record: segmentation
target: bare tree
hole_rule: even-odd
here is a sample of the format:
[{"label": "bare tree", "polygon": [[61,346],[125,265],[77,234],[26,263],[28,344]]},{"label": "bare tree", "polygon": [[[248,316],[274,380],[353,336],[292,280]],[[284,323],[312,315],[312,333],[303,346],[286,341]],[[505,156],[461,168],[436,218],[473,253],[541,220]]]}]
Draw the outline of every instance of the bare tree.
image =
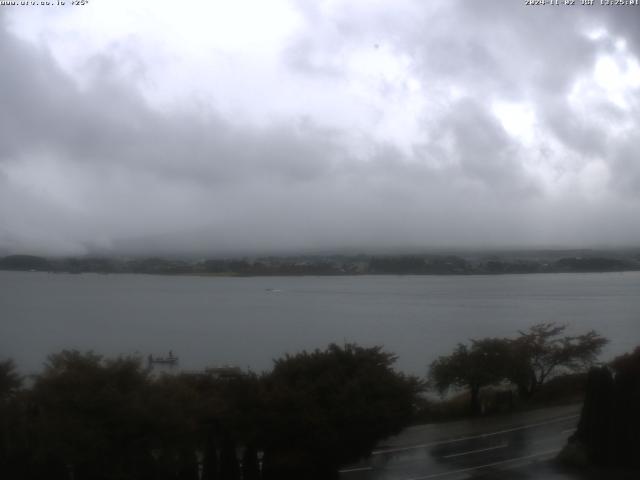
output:
[{"label": "bare tree", "polygon": [[573,372],[585,369],[594,362],[604,346],[608,341],[593,330],[581,335],[573,336],[562,336],[566,329],[566,325],[559,325],[552,322],[545,322],[533,326],[526,332],[520,331],[520,337],[512,341],[512,357],[508,377],[518,388],[520,395],[524,398],[530,398],[544,382],[560,372]]}]

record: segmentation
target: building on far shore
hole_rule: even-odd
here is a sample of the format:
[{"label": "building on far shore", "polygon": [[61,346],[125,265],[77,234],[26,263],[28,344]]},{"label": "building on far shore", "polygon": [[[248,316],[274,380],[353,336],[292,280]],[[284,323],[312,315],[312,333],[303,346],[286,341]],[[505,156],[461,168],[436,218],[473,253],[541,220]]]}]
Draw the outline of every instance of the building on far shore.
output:
[{"label": "building on far shore", "polygon": [[157,374],[166,373],[176,373],[177,368],[179,365],[179,357],[174,356],[172,350],[170,350],[168,356],[164,357],[154,357],[153,355],[149,354],[147,358],[147,366],[148,370],[152,372]]},{"label": "building on far shore", "polygon": [[162,357],[149,354],[147,357],[147,367],[150,372],[157,375],[166,374],[172,374],[181,373],[195,375],[202,375],[221,380],[230,380],[244,377],[246,374],[241,368],[233,365],[225,365],[206,368],[202,371],[186,371],[179,368],[179,357],[173,354],[171,349],[167,356]]}]

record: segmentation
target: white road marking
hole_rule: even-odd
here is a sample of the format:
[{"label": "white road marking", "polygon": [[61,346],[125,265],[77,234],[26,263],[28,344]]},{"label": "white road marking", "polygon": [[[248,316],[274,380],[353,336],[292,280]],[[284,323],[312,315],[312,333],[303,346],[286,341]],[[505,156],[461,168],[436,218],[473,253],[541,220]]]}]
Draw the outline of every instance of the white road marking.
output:
[{"label": "white road marking", "polygon": [[348,473],[362,471],[369,471],[373,469],[372,467],[368,466],[366,467],[358,467],[340,470],[339,469],[338,473]]},{"label": "white road marking", "polygon": [[535,458],[557,453],[560,449],[555,449],[536,453],[529,455],[482,465],[478,466],[461,469],[453,471],[445,472],[418,477],[413,477],[405,480],[424,480],[441,477],[464,473],[479,469],[501,465]]},{"label": "white road marking", "polygon": [[448,455],[441,457],[446,459],[458,457],[468,455],[475,453],[477,453],[489,451],[508,447],[508,443],[505,443],[500,445],[486,448],[467,451]]},{"label": "white road marking", "polygon": [[572,428],[570,429],[566,429],[561,431],[561,433],[565,434],[570,432],[574,432],[576,429],[577,428]]},{"label": "white road marking", "polygon": [[439,445],[443,445],[453,443],[480,438],[484,438],[488,437],[512,432],[565,421],[579,417],[579,414],[576,414],[545,421],[498,431],[482,434],[457,438],[453,439],[426,443],[422,444],[405,447],[399,447],[372,451],[371,456],[378,455],[425,448]]}]

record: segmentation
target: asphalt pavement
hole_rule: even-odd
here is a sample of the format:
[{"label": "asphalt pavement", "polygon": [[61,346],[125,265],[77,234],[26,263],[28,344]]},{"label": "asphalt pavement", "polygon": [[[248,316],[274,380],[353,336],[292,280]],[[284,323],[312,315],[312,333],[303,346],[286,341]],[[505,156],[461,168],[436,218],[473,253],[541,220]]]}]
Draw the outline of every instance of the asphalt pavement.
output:
[{"label": "asphalt pavement", "polygon": [[341,480],[458,480],[476,478],[504,479],[509,478],[543,479],[556,480],[582,477],[558,469],[550,460],[556,456],[576,427],[579,417],[580,405],[573,405],[455,422],[415,426],[407,429],[397,436],[388,439],[378,446],[369,459],[360,463],[344,467],[340,473]]}]

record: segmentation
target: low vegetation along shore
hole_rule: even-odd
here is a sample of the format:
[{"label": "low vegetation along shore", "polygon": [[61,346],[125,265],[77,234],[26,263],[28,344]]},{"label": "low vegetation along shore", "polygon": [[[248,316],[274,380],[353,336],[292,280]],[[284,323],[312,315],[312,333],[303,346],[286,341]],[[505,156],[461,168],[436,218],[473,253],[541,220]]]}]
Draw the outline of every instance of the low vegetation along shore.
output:
[{"label": "low vegetation along shore", "polygon": [[324,255],[241,258],[183,259],[151,257],[124,258],[102,257],[47,258],[33,255],[11,255],[0,258],[0,270],[81,273],[122,273],[245,276],[345,275],[384,274],[438,275],[483,275],[525,273],[601,272],[640,271],[640,251],[535,251],[491,253],[472,253],[453,255]]},{"label": "low vegetation along shore", "polygon": [[[424,379],[403,374],[392,368],[396,357],[380,347],[367,348],[351,344],[285,356],[274,361],[272,370],[261,374],[235,369],[214,368],[195,373],[159,373],[142,358],[105,358],[90,352],[64,351],[50,356],[42,371],[24,381],[10,360],[0,362],[0,477],[10,479],[90,480],[111,479],[323,479],[336,478],[340,466],[367,456],[379,441],[413,423],[438,420],[457,415],[476,415],[533,407],[583,396],[585,373],[595,360],[606,340],[593,331],[569,337],[562,326],[549,323],[537,325],[513,338],[485,338],[461,345],[432,363]],[[637,467],[637,456],[624,454],[638,448],[637,393],[640,389],[640,350],[625,356],[589,375],[585,412],[567,457],[580,457],[585,465],[593,464]],[[622,432],[621,452],[602,457],[599,432]],[[444,392],[451,387],[466,390],[463,410],[452,409],[456,399],[429,400],[426,391]],[[601,419],[611,418],[616,429],[608,430]]]}]

